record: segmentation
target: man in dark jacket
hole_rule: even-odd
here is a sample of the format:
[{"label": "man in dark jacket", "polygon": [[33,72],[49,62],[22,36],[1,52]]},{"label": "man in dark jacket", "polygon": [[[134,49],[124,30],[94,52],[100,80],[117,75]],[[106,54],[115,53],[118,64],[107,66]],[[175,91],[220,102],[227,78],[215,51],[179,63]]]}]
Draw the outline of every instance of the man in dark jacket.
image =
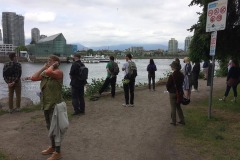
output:
[{"label": "man in dark jacket", "polygon": [[20,111],[21,97],[21,79],[22,69],[21,64],[17,62],[17,57],[16,53],[11,53],[9,54],[10,62],[5,63],[3,69],[3,77],[5,81],[8,85],[9,94],[8,99],[9,97],[9,113],[12,113],[13,111],[13,103],[14,91],[16,94],[16,107],[15,111]]},{"label": "man in dark jacket", "polygon": [[85,114],[85,108],[84,91],[84,86],[87,82],[88,81],[79,79],[79,68],[85,65],[81,62],[80,58],[81,58],[80,54],[75,54],[73,58],[74,58],[74,61],[71,67],[69,75],[70,75],[71,82],[70,82],[72,93],[72,103],[74,110],[73,116],[74,115]]},{"label": "man in dark jacket", "polygon": [[200,71],[200,63],[199,62],[195,62],[195,63],[192,70],[192,81],[193,87],[192,91],[198,91],[198,82]]}]

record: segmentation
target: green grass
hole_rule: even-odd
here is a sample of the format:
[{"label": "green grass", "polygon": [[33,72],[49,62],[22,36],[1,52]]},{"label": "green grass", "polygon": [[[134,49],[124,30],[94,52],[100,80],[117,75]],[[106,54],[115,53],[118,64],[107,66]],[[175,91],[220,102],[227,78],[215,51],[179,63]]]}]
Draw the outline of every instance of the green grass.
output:
[{"label": "green grass", "polygon": [[7,160],[8,159],[0,150],[0,160]]},{"label": "green grass", "polygon": [[240,99],[238,98],[239,103],[234,103],[230,101],[233,96],[230,90],[229,97],[226,102],[220,101],[218,100],[225,91],[221,91],[214,95],[213,94],[212,112],[212,116],[210,120],[208,117],[208,99],[201,100],[200,102],[193,102],[191,107],[186,107],[184,110],[186,121],[186,126],[178,128],[180,133],[178,137],[182,146],[187,146],[189,150],[195,150],[193,151],[206,159],[217,160],[240,160],[240,144],[239,140],[240,130]]}]

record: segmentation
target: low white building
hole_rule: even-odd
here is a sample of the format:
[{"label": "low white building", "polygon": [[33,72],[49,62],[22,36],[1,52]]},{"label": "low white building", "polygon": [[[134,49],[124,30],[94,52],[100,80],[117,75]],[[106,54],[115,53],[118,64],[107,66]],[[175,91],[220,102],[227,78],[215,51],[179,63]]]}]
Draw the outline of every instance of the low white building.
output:
[{"label": "low white building", "polygon": [[4,44],[0,42],[0,54],[1,56],[8,55],[8,53],[13,52],[15,52],[15,50],[17,46],[13,46],[13,44]]}]

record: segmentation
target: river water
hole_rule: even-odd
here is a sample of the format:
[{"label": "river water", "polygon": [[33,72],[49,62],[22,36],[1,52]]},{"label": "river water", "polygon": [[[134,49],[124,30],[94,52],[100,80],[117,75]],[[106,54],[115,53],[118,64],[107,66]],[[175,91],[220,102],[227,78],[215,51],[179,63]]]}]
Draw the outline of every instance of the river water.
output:
[{"label": "river water", "polygon": [[[40,91],[39,86],[39,82],[26,81],[22,81],[22,95],[23,97],[27,97],[31,99],[36,103],[39,102],[39,98],[36,94]],[[106,63],[95,63],[91,64],[89,63],[84,64],[87,66],[89,70],[88,83],[91,83],[92,78],[104,78],[105,80],[106,74]],[[136,84],[139,83],[147,83],[148,81],[148,74],[146,70],[147,66],[149,63],[149,59],[135,59],[134,62],[136,63],[138,71],[138,75],[136,78]],[[164,77],[164,73],[166,73],[171,70],[170,66],[169,66],[173,59],[154,59],[155,63],[157,67],[156,76],[156,81],[160,78]],[[22,77],[25,77],[30,76],[42,67],[45,64],[39,63],[21,63],[22,65]],[[7,85],[3,79],[2,74],[3,67],[4,63],[0,63],[0,99],[8,96],[8,90]],[[60,67],[64,73],[64,85],[69,86],[70,80],[69,73],[71,65],[71,63],[64,63],[60,65]],[[120,72],[117,78],[117,83],[121,85],[121,79],[122,81],[124,75],[123,71],[120,71]],[[119,66],[120,70],[121,70],[122,66],[125,62],[125,60],[116,60],[119,62]],[[184,66],[181,59],[182,66]]]}]

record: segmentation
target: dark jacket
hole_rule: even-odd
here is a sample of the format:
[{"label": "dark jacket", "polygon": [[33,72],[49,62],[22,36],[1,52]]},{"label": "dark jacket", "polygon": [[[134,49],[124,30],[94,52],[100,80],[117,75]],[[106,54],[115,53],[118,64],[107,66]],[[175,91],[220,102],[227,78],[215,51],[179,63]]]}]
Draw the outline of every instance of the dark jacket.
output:
[{"label": "dark jacket", "polygon": [[192,74],[199,75],[200,71],[200,63],[198,62],[196,63],[195,63],[192,70]]},{"label": "dark jacket", "polygon": [[70,72],[69,74],[71,79],[70,84],[72,87],[79,87],[86,84],[88,82],[85,80],[79,80],[79,70],[81,66],[86,66],[79,60],[74,62],[73,63],[71,67]]},{"label": "dark jacket", "polygon": [[167,82],[166,87],[169,93],[176,93],[176,88],[177,90],[182,92],[183,91],[182,84],[183,86],[184,76],[180,71],[174,71],[169,77]]},{"label": "dark jacket", "polygon": [[147,67],[148,74],[155,75],[155,70],[156,72],[157,68],[155,64],[149,64]]},{"label": "dark jacket", "polygon": [[239,67],[232,66],[229,71],[227,77],[227,82],[230,78],[237,79],[239,78]]}]

